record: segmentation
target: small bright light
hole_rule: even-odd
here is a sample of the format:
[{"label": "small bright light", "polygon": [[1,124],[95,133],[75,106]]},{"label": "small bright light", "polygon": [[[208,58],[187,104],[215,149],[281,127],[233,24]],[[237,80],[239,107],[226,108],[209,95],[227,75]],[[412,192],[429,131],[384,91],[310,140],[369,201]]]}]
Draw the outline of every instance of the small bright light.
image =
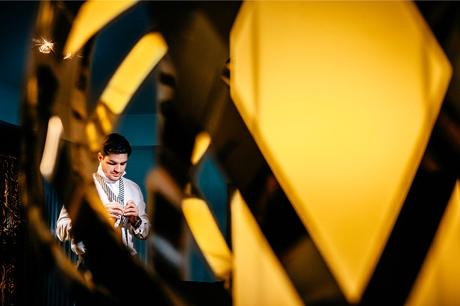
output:
[{"label": "small bright light", "polygon": [[38,49],[41,53],[48,54],[52,52],[54,53],[54,43],[42,37],[41,39],[33,39],[33,41],[38,48]]}]

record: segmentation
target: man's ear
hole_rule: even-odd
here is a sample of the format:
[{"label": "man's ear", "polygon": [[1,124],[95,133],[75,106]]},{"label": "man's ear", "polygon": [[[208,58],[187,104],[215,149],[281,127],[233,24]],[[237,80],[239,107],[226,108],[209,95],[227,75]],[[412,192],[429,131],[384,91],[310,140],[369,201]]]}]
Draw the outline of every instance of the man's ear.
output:
[{"label": "man's ear", "polygon": [[102,161],[104,157],[99,151],[98,153],[98,160],[101,161]]}]

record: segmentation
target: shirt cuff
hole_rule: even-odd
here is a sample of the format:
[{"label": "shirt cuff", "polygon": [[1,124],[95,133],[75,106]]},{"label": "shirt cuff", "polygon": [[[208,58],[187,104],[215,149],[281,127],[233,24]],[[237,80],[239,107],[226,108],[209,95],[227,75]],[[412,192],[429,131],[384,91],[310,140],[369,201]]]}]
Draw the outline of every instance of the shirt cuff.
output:
[{"label": "shirt cuff", "polygon": [[142,223],[142,220],[138,215],[136,221],[133,226],[135,229],[138,229]]}]

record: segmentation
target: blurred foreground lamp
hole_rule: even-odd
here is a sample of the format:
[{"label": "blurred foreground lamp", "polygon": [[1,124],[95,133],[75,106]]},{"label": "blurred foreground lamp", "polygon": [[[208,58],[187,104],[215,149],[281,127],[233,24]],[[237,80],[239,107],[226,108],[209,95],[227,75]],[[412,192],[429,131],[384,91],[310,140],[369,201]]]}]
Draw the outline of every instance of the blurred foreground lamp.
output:
[{"label": "blurred foreground lamp", "polygon": [[128,54],[118,68],[110,80],[103,92],[96,107],[96,116],[92,118],[99,121],[99,126],[93,121],[88,123],[86,130],[91,150],[96,151],[99,147],[98,126],[102,128],[105,135],[113,125],[109,118],[114,118],[114,115],[119,115],[124,109],[142,83],[155,66],[167,52],[167,46],[161,34],[156,32],[145,34]]},{"label": "blurred foreground lamp", "polygon": [[232,255],[220,230],[206,203],[202,200],[197,198],[188,198],[183,200],[182,204],[182,208],[185,218],[194,238],[208,263],[217,278],[225,280],[228,280],[231,271],[232,263]]},{"label": "blurred foreground lamp", "polygon": [[55,166],[59,148],[60,138],[63,131],[63,127],[61,119],[56,116],[54,116],[49,119],[47,132],[42,159],[40,165],[40,171],[43,176],[48,180],[50,179],[53,173]]},{"label": "blurred foreground lamp", "polygon": [[301,298],[297,293],[293,285],[258,226],[247,205],[239,192],[235,192],[231,201],[231,220],[233,259],[233,300],[235,306],[253,305],[276,306],[282,305],[299,306],[303,305]]},{"label": "blurred foreground lamp", "polygon": [[143,81],[155,66],[167,52],[167,45],[161,34],[157,32],[153,32],[143,36],[137,44],[133,48],[115,72],[104,91],[100,99],[114,114],[120,114],[123,110]]},{"label": "blurred foreground lamp", "polygon": [[460,281],[460,263],[458,259],[460,252],[460,181],[457,182],[429,252],[415,283],[412,291],[405,306],[441,305],[456,305],[460,299],[460,292],[457,287]]},{"label": "blurred foreground lamp", "polygon": [[63,52],[66,57],[76,53],[91,37],[116,17],[136,3],[138,1],[129,0],[105,1],[89,0],[82,4],[75,19]]},{"label": "blurred foreground lamp", "polygon": [[196,136],[194,145],[192,153],[191,161],[192,165],[193,165],[197,164],[204,154],[209,146],[211,141],[211,138],[208,132],[202,131],[204,132],[201,132]]},{"label": "blurred foreground lamp", "polygon": [[349,302],[358,302],[385,244],[416,172],[444,97],[452,72],[449,62],[414,4],[410,2],[337,2],[297,1],[287,2],[258,1],[243,3],[231,32],[232,76],[230,80],[231,95],[241,115],[279,182],[332,271]]}]

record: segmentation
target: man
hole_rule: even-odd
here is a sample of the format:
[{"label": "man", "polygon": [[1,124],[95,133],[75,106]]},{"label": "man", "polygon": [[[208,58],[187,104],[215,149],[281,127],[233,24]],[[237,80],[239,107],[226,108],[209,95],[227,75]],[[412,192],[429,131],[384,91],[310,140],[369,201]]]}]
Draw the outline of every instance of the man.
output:
[{"label": "man", "polygon": [[[93,179],[99,196],[109,215],[113,220],[115,227],[120,227],[122,235],[122,240],[132,255],[137,253],[133,244],[133,235],[139,239],[145,240],[150,232],[150,225],[142,193],[138,185],[134,182],[124,177],[128,159],[131,153],[131,147],[126,138],[117,133],[111,133],[105,140],[102,151],[98,153],[99,166],[96,173],[93,174]],[[71,240],[71,245],[72,251],[78,255],[83,255],[86,251],[84,244],[74,240],[71,234],[72,227],[70,218],[65,208],[63,207],[58,218],[56,228],[56,235],[62,241]]]}]

